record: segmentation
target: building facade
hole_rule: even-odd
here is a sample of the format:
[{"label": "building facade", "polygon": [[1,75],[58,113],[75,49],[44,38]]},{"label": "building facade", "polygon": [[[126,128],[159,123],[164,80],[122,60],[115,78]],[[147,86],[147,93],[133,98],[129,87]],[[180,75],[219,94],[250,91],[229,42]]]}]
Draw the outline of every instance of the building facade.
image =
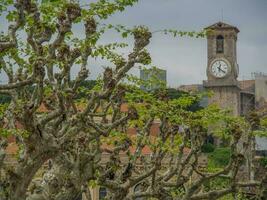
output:
[{"label": "building facade", "polygon": [[[239,66],[237,62],[237,40],[239,31],[237,27],[221,22],[219,22],[205,28],[207,31],[207,63],[206,70],[207,80],[203,80],[203,84],[183,85],[178,88],[179,90],[195,92],[201,92],[205,90],[212,91],[213,95],[207,98],[202,101],[202,106],[213,104],[217,104],[221,108],[230,110],[236,116],[244,116],[252,110],[258,110],[267,109],[267,74],[261,73],[253,73],[251,80],[239,80]],[[267,138],[262,138],[256,137],[256,150],[259,152],[265,152],[267,156]]]},{"label": "building facade", "polygon": [[206,90],[212,91],[213,95],[207,99],[206,105],[212,104],[216,104],[221,108],[226,109],[230,109],[235,116],[246,115],[251,109],[261,109],[267,107],[267,75],[263,73],[253,73],[251,80],[239,80],[239,66],[237,63],[237,40],[239,31],[237,27],[221,22],[219,22],[205,28],[207,31],[207,65],[206,69],[207,79],[203,81],[203,84],[183,85],[178,88],[180,90],[187,91],[200,92]]},{"label": "building facade", "polygon": [[236,49],[237,35],[239,31],[236,27],[220,22],[219,22],[206,28],[207,32],[207,45],[208,52],[206,73],[207,75],[207,80],[203,82],[203,87],[214,92],[213,96],[208,99],[208,104],[216,103],[222,108],[226,109],[230,109],[235,116],[240,115],[241,111],[240,93],[241,89],[239,85],[237,80],[239,71],[237,62]]}]

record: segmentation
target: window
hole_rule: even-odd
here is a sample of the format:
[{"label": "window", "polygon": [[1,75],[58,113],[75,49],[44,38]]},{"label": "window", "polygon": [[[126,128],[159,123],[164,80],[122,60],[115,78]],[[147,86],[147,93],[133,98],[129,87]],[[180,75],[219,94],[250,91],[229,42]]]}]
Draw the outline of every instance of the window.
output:
[{"label": "window", "polygon": [[222,35],[218,35],[220,36],[217,36],[216,41],[216,49],[217,53],[223,53],[224,51],[224,39]]},{"label": "window", "polygon": [[100,187],[99,192],[99,199],[101,200],[105,199],[106,195],[107,197],[107,192],[106,188],[102,187]]}]

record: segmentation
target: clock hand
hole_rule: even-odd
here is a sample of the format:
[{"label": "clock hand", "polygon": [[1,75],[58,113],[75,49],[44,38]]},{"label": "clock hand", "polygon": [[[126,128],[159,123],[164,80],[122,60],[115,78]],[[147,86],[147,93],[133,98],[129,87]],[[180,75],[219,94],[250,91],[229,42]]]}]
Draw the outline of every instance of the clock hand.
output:
[{"label": "clock hand", "polygon": [[220,61],[219,63],[218,70],[223,72],[226,73],[224,70],[222,70]]},{"label": "clock hand", "polygon": [[218,71],[221,71],[220,65],[218,66],[217,67]]},{"label": "clock hand", "polygon": [[227,72],[221,69],[220,70],[225,73]]},{"label": "clock hand", "polygon": [[218,67],[217,65],[217,67],[220,71],[221,66],[220,62]]},{"label": "clock hand", "polygon": [[221,67],[218,67],[219,71],[224,72],[222,73],[226,73],[226,71],[222,70]]}]

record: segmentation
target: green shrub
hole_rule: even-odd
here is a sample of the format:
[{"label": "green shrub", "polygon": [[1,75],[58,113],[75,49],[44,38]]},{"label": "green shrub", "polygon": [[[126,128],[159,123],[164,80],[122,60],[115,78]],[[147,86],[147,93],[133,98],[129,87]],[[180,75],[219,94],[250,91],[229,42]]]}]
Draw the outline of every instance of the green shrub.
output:
[{"label": "green shrub", "polygon": [[201,147],[202,152],[205,153],[210,153],[214,151],[215,150],[215,146],[213,144],[209,143],[205,144]]},{"label": "green shrub", "polygon": [[267,157],[264,157],[260,158],[259,162],[262,167],[267,168]]},{"label": "green shrub", "polygon": [[211,153],[209,153],[208,158],[208,163],[209,167],[220,168],[226,166],[229,162],[231,154],[230,149],[231,148],[217,148]]},{"label": "green shrub", "polygon": [[227,188],[228,185],[229,187],[230,182],[228,178],[221,177],[217,177],[213,179],[211,179],[211,180],[204,183],[204,190],[207,192],[211,190],[217,190],[225,188]]}]

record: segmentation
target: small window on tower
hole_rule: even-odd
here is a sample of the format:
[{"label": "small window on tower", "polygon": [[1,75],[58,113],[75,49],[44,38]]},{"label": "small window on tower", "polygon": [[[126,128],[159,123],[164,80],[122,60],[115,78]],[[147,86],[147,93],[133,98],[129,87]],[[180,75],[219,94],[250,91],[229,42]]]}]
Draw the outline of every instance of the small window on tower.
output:
[{"label": "small window on tower", "polygon": [[216,42],[216,49],[217,47],[216,51],[217,49],[217,53],[223,53],[224,49],[224,40],[223,36],[219,35],[218,37],[217,35]]}]

